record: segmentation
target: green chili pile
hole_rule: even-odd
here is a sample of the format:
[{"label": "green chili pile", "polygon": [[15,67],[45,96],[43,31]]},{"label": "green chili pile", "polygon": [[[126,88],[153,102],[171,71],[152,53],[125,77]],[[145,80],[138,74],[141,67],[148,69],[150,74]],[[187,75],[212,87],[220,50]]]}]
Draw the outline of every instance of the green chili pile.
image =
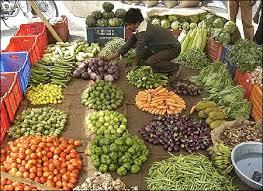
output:
[{"label": "green chili pile", "polygon": [[221,175],[212,164],[209,158],[203,155],[187,155],[173,156],[169,159],[154,163],[150,169],[146,180],[147,189],[152,190],[235,190],[235,188],[230,177],[226,175]]}]

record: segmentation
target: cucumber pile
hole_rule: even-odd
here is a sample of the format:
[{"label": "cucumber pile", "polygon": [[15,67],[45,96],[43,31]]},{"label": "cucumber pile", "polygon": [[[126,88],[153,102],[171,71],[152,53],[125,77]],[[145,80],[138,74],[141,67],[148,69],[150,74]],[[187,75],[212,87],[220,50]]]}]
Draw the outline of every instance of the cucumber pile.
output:
[{"label": "cucumber pile", "polygon": [[117,134],[122,134],[126,129],[127,124],[127,120],[123,114],[113,111],[97,111],[99,112],[94,112],[86,116],[86,123],[88,127],[91,131],[97,135],[101,135],[114,134],[119,133]]},{"label": "cucumber pile", "polygon": [[100,110],[116,110],[122,103],[124,96],[124,95],[121,89],[114,85],[110,82],[99,80],[89,87],[82,93],[81,100],[82,104],[91,109]]},{"label": "cucumber pile", "polygon": [[39,61],[35,64],[31,70],[30,83],[30,85],[35,86],[41,83],[45,84],[46,83],[51,83],[60,85],[64,87],[66,87],[66,86],[71,79],[73,71],[75,67],[75,63],[71,60],[61,59],[60,58],[55,61],[50,61],[46,58],[48,57],[43,57],[43,59]]},{"label": "cucumber pile", "polygon": [[56,136],[60,135],[66,123],[67,114],[64,112],[60,110],[49,107],[44,107],[46,108],[33,108],[31,109],[29,108],[25,110],[19,115],[17,116],[13,126],[9,129],[8,135],[13,138],[18,138],[25,135],[25,136],[34,135],[52,135]]}]

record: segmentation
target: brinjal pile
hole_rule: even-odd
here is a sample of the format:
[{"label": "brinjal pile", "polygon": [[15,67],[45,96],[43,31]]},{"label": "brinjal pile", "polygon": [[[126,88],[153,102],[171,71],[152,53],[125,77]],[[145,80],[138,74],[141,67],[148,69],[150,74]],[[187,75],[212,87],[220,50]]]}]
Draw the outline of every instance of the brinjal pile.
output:
[{"label": "brinjal pile", "polygon": [[202,93],[201,88],[197,86],[192,84],[188,81],[174,81],[176,82],[171,82],[171,87],[173,91],[177,94],[188,95],[198,95]]},{"label": "brinjal pile", "polygon": [[142,135],[147,142],[157,145],[162,145],[164,149],[170,152],[173,151],[178,152],[180,148],[184,149],[189,152],[200,150],[204,150],[208,148],[212,143],[210,133],[210,129],[208,125],[204,122],[196,120],[190,117],[181,115],[166,115],[164,116],[155,118],[151,121],[147,123],[144,127],[139,129],[140,134]]},{"label": "brinjal pile", "polygon": [[78,78],[80,78],[84,80],[103,80],[110,81],[117,80],[119,77],[119,69],[117,63],[111,63],[111,64],[101,59],[96,58],[96,59],[87,60],[78,65],[78,67],[73,73],[73,77]]}]

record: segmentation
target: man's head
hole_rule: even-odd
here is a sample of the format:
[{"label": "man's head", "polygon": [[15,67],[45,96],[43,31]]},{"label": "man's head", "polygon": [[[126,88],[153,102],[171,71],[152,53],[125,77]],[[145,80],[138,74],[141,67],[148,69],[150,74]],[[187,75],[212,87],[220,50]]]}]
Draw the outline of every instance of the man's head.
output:
[{"label": "man's head", "polygon": [[127,28],[133,31],[133,32],[137,29],[140,24],[144,19],[140,10],[141,9],[131,8],[126,12],[126,13],[123,18],[123,21],[126,27]]}]

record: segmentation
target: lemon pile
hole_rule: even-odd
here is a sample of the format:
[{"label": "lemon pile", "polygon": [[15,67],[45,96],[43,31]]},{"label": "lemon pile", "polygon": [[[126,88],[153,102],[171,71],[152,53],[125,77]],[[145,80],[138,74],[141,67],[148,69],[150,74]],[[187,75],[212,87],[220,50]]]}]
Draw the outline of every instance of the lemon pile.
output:
[{"label": "lemon pile", "polygon": [[64,97],[62,93],[62,87],[61,85],[53,84],[47,83],[49,84],[39,84],[38,86],[30,88],[27,92],[26,95],[27,99],[34,105],[37,105],[50,104],[48,103],[55,104],[63,102],[60,100],[64,98]]}]

